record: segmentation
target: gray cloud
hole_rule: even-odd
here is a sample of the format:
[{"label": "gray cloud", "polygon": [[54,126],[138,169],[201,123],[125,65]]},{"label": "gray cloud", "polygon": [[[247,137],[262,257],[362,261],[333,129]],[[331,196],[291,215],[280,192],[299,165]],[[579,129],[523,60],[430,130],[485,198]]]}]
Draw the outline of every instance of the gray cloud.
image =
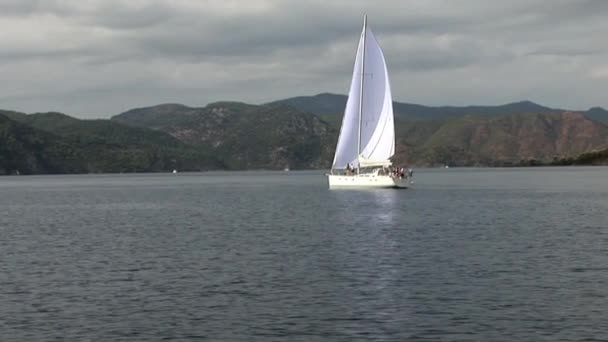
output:
[{"label": "gray cloud", "polygon": [[603,91],[608,87],[608,48],[603,40],[608,24],[601,15],[608,10],[608,2],[597,0],[518,0],[499,2],[472,0],[383,1],[372,4],[366,1],[316,1],[260,0],[256,1],[184,0],[0,0],[0,76],[0,107],[29,112],[55,110],[82,117],[106,117],[134,107],[169,102],[199,105],[218,100],[236,100],[259,103],[285,97],[330,91],[344,94],[347,90],[363,13],[368,13],[371,26],[385,51],[390,70],[394,97],[398,100],[429,104],[492,104],[529,99],[554,107],[584,108],[596,105],[608,107]]}]

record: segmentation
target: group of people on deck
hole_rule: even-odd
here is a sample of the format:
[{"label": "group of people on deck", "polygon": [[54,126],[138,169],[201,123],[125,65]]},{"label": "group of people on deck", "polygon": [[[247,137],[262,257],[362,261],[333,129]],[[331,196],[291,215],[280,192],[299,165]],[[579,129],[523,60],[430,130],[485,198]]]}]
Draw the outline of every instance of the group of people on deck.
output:
[{"label": "group of people on deck", "polygon": [[410,177],[413,175],[413,171],[411,169],[407,169],[407,175],[406,173],[406,169],[402,167],[400,168],[388,168],[387,171],[387,175],[388,173],[391,177],[398,178],[396,177],[401,178]]},{"label": "group of people on deck", "polygon": [[[398,177],[398,178],[413,177],[413,170],[409,168],[403,168],[405,167],[397,168],[387,167],[383,167],[380,174],[384,175],[388,175],[395,178]],[[357,172],[357,168],[352,166],[349,162],[346,167],[346,175],[350,176],[351,175],[355,175]]]}]

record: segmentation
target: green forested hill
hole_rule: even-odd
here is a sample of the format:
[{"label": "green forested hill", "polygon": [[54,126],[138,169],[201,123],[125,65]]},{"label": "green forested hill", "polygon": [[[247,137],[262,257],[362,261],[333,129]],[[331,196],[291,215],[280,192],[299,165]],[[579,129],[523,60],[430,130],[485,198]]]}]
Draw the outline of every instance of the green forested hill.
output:
[{"label": "green forested hill", "polygon": [[554,162],[555,165],[608,165],[608,148],[606,149],[593,151],[584,153],[573,159],[563,160],[559,160]]},{"label": "green forested hill", "polygon": [[80,158],[79,150],[61,138],[49,133],[39,130],[27,125],[12,120],[0,113],[0,174],[10,174],[21,173],[25,174],[46,173],[71,173],[84,171]]},{"label": "green forested hill", "polygon": [[10,116],[20,121],[13,120],[0,113],[0,174],[72,173],[169,171],[176,168],[182,170],[202,170],[224,168],[224,164],[205,150],[191,147],[164,133],[147,129],[126,126],[107,120],[80,120],[61,114],[51,113],[27,115],[14,113]]},{"label": "green forested hill", "polygon": [[35,128],[51,132],[63,126],[79,122],[80,120],[69,116],[62,113],[54,112],[27,114],[16,112],[4,112],[0,111],[0,114],[3,114],[11,119]]}]

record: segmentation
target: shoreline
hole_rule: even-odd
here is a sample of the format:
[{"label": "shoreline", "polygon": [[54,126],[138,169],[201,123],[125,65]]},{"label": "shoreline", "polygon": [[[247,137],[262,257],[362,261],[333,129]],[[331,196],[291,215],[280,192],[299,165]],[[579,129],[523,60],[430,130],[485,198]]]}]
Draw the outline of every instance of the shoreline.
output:
[{"label": "shoreline", "polygon": [[[218,173],[223,172],[236,173],[259,172],[272,172],[286,175],[293,172],[325,172],[330,168],[321,168],[317,169],[292,169],[288,171],[280,169],[223,169],[201,170],[194,170],[180,171],[176,173],[171,172],[174,170],[152,171],[118,172],[103,172],[81,173],[39,173],[17,174],[0,174],[0,177],[42,176],[55,176],[76,175],[80,176],[95,175],[152,175],[171,174],[177,176],[181,174],[210,173]],[[608,163],[604,164],[571,164],[563,165],[545,164],[523,165],[487,165],[489,166],[475,165],[451,166],[447,169],[442,166],[410,166],[415,170],[446,170],[446,172],[452,169],[517,169],[540,168],[562,168],[585,167],[608,167]]]}]

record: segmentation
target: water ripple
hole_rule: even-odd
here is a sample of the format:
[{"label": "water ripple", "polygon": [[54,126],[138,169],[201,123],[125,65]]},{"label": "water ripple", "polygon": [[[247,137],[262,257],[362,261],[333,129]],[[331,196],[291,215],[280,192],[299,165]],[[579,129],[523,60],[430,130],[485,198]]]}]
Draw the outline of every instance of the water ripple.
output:
[{"label": "water ripple", "polygon": [[0,341],[72,340],[77,341],[161,341],[168,340],[260,341],[277,340],[300,341],[602,341],[608,328],[608,254],[605,250],[608,191],[605,168],[545,168],[539,169],[418,171],[416,188],[405,191],[328,191],[322,173],[211,173],[207,174],[4,177],[0,181]]}]

